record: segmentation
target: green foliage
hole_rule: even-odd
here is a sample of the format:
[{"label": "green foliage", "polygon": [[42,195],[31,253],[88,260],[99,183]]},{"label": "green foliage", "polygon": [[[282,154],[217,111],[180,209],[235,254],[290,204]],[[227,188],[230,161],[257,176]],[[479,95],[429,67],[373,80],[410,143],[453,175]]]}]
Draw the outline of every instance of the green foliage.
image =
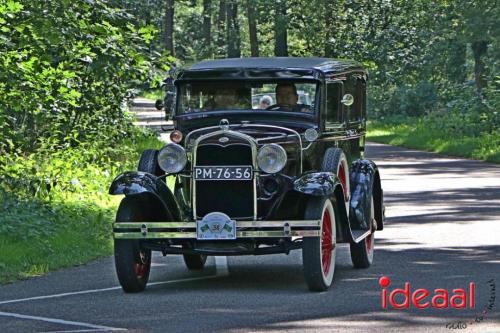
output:
[{"label": "green foliage", "polygon": [[157,85],[172,59],[151,50],[150,45],[158,32],[152,25],[135,25],[135,19],[125,11],[112,7],[105,0],[50,0],[44,1],[0,0],[0,211],[0,281],[4,282],[66,265],[80,263],[110,252],[110,226],[118,200],[108,195],[107,190],[113,178],[126,169],[135,169],[139,154],[136,147],[156,147],[160,145],[156,137],[132,126],[132,117],[128,114],[126,99],[134,89]]},{"label": "green foliage", "polygon": [[[500,117],[497,111],[490,111],[491,106],[472,100],[467,102],[463,100],[457,100],[449,109],[431,113],[423,117],[411,117],[399,115],[391,116],[371,122],[368,126],[368,139],[373,141],[412,148],[420,149],[457,156],[484,160],[500,164]],[[498,96],[496,106],[498,111]]]},{"label": "green foliage", "polygon": [[385,114],[398,114],[412,116],[420,116],[425,114],[425,112],[436,108],[437,99],[436,88],[432,83],[426,82],[420,82],[415,87],[404,85],[397,87],[390,97],[388,98],[387,102],[381,101],[383,109],[386,110]]},{"label": "green foliage", "polygon": [[[447,1],[443,0],[431,2],[426,0],[323,1],[285,0],[276,1],[260,0],[250,0],[238,2],[238,16],[242,56],[250,56],[250,44],[247,10],[251,6],[256,20],[258,45],[260,56],[274,56],[276,39],[275,23],[282,17],[276,11],[277,3],[286,6],[286,15],[287,39],[288,52],[289,56],[321,56],[354,59],[363,63],[369,71],[369,111],[372,117],[382,117],[396,114],[418,116],[440,109],[447,109],[446,105],[457,101],[462,95],[460,89],[453,89],[468,83],[483,91],[481,80],[494,84],[500,64],[500,8],[495,0],[475,1],[467,0]],[[210,56],[227,57],[226,47],[229,42],[227,34],[227,5],[230,0],[175,1],[174,38],[176,53],[180,61],[187,65]],[[162,0],[152,0],[145,4],[138,0],[115,0],[139,17],[141,22],[155,24],[160,30],[164,25],[164,10],[153,10],[161,7]],[[211,40],[206,43],[204,19],[207,15],[211,20]],[[164,47],[163,36],[158,36],[154,43],[156,50]],[[473,48],[476,42],[484,42],[483,48]],[[470,96],[463,95],[463,101],[471,101]],[[485,103],[491,103],[488,95],[484,95]],[[459,95],[450,95],[450,88]]]},{"label": "green foliage", "polygon": [[408,119],[397,119],[395,124],[388,124],[384,121],[377,121],[372,123],[371,128],[368,134],[368,139],[372,141],[411,148],[430,151],[450,155],[482,160],[500,164],[500,133],[498,130],[490,134],[484,133],[475,137],[458,134],[451,136],[446,136],[442,133],[433,129],[429,130],[426,126],[427,122],[422,122],[417,119],[412,118]]},{"label": "green foliage", "polygon": [[159,148],[162,144],[155,135],[137,129],[132,131],[130,137],[120,140],[115,149],[101,145],[71,148],[42,155],[37,151],[21,159],[10,157],[0,171],[0,208],[3,212],[0,216],[0,267],[5,267],[0,272],[0,283],[34,275],[61,267],[85,262],[99,256],[111,254],[111,225],[120,198],[108,195],[107,191],[114,177],[125,170],[134,170],[141,152],[146,148]]},{"label": "green foliage", "polygon": [[369,71],[368,111],[375,127],[369,137],[380,141],[498,162],[500,93],[500,9],[495,0],[474,1],[380,0],[368,1],[282,0],[278,2],[266,0],[197,0],[175,1],[174,30],[173,38],[177,60],[165,55],[165,0],[48,0],[44,1],[0,0],[0,205],[5,213],[0,216],[0,268],[6,267],[10,277],[34,274],[77,261],[81,262],[109,252],[109,226],[116,203],[105,194],[111,178],[125,168],[133,168],[139,151],[161,146],[156,138],[135,130],[125,102],[136,91],[153,91],[143,94],[154,98],[161,94],[161,78],[174,60],[185,65],[209,57],[226,57],[230,49],[245,56],[250,56],[248,8],[253,8],[260,56],[275,56],[276,26],[286,27],[286,45],[289,56],[321,56],[354,59],[363,63]]},{"label": "green foliage", "polygon": [[0,8],[0,115],[2,122],[0,129],[0,152],[21,156],[33,150],[75,147],[86,141],[107,141],[126,136],[130,122],[124,115],[123,101],[129,89],[138,84],[150,81],[155,74],[154,65],[164,61],[161,67],[168,70],[166,59],[155,53],[149,53],[148,44],[154,36],[154,27],[137,27],[130,23],[130,15],[118,9],[109,7],[103,0],[91,1],[82,0],[70,1],[4,1]]}]

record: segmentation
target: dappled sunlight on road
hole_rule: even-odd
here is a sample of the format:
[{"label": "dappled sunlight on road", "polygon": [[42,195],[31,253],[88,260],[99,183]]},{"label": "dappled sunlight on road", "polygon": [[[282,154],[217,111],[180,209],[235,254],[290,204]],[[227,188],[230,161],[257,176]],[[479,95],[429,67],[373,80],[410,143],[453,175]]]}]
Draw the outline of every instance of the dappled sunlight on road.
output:
[{"label": "dappled sunlight on road", "polygon": [[[500,166],[471,160],[442,158],[435,154],[408,150],[383,145],[371,144],[368,155],[372,154],[380,170],[384,189],[386,209],[386,227],[383,232],[377,234],[379,240],[378,247],[390,250],[396,250],[425,247],[484,246],[500,245],[500,173]],[[390,244],[384,244],[382,240],[390,240]],[[408,158],[409,153],[412,157]]]}]

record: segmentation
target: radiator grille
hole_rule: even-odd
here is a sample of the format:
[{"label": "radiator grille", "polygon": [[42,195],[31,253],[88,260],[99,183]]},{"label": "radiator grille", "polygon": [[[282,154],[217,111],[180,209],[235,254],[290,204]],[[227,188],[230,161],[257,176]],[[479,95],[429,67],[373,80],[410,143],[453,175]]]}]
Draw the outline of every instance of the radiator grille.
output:
[{"label": "radiator grille", "polygon": [[[196,191],[196,218],[200,219],[207,214],[213,212],[222,212],[235,219],[252,219],[254,212],[254,192],[253,181],[237,181],[233,180],[229,181],[208,181],[195,181]],[[221,166],[252,165],[252,151],[249,144],[238,143],[225,146],[214,144],[203,144],[197,147],[196,166]]]}]

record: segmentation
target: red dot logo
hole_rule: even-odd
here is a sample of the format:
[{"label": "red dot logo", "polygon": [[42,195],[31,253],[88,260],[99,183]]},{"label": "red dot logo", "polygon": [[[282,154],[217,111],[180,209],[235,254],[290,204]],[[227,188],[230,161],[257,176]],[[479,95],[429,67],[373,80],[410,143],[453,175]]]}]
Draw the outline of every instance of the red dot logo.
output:
[{"label": "red dot logo", "polygon": [[379,285],[383,288],[385,288],[389,286],[391,282],[391,280],[386,276],[382,276],[379,280]]}]

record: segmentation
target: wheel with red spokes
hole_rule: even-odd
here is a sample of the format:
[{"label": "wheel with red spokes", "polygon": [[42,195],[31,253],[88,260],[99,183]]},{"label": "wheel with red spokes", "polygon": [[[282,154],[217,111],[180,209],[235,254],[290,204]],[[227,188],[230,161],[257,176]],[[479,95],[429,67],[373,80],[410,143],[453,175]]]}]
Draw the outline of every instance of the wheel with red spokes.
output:
[{"label": "wheel with red spokes", "polygon": [[375,228],[374,219],[375,219],[373,195],[371,198],[370,219],[369,217],[370,225],[370,229],[371,233],[365,238],[358,243],[351,243],[350,246],[351,259],[353,264],[355,268],[367,268],[373,263],[374,251],[374,243]]},{"label": "wheel with red spokes", "polygon": [[[151,265],[151,250],[142,248],[139,240],[127,239],[114,239],[114,250],[115,266],[118,279],[122,288],[126,292],[139,292],[144,290],[147,284],[149,277]],[[148,219],[140,211],[139,203],[128,197],[125,197],[120,204],[117,214],[116,221],[127,222],[140,222]]]},{"label": "wheel with red spokes", "polygon": [[115,254],[115,265],[118,279],[122,288],[126,292],[139,292],[144,290],[147,284],[149,277],[151,265],[151,250],[141,249],[137,240],[115,240],[114,244]]},{"label": "wheel with red spokes", "polygon": [[302,250],[304,274],[307,285],[311,291],[324,291],[328,289],[332,283],[335,268],[336,246],[336,211],[337,213],[336,203],[329,200],[328,198],[319,197],[310,199],[306,208],[305,218],[309,220],[320,220],[320,236],[314,237],[304,237]]}]

